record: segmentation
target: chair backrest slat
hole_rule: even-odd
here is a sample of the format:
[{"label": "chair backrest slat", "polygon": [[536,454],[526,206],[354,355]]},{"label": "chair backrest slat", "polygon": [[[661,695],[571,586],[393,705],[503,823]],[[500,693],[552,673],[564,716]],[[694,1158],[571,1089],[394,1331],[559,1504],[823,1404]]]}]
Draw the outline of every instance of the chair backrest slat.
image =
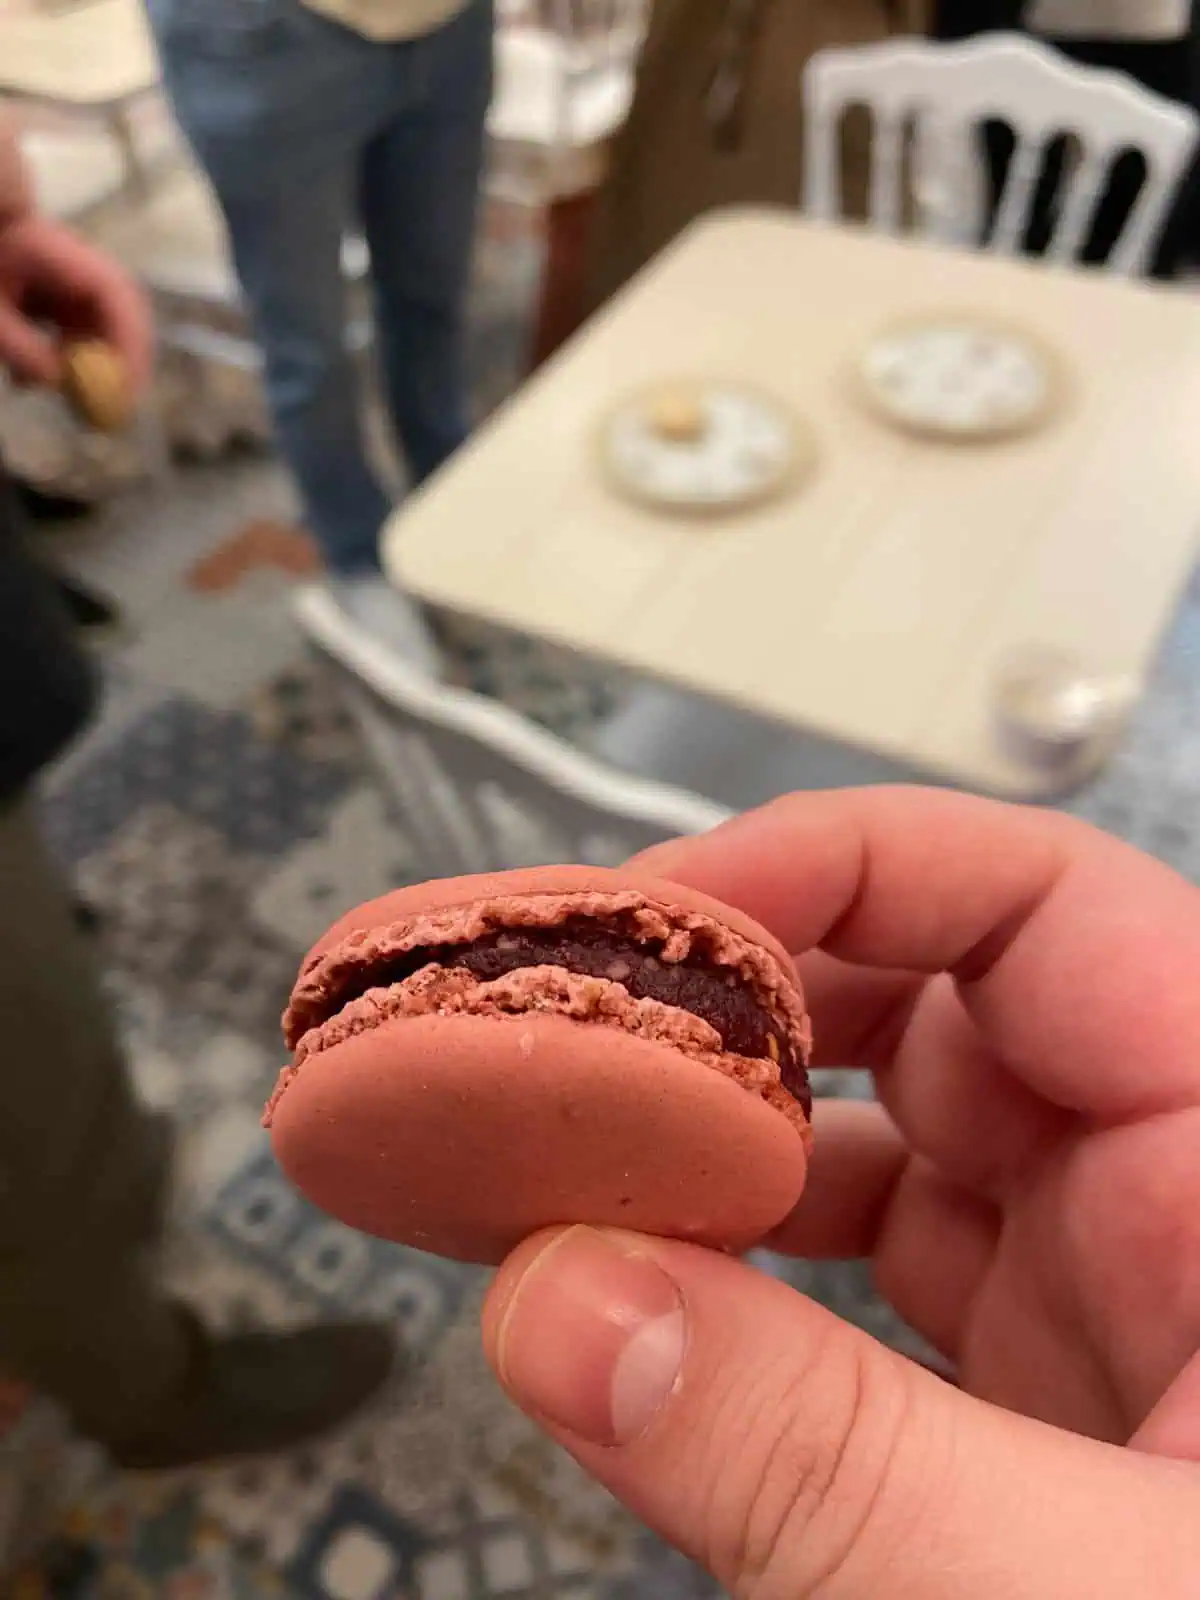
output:
[{"label": "chair backrest slat", "polygon": [[1084,250],[1092,223],[1104,191],[1105,181],[1112,164],[1104,152],[1091,149],[1072,162],[1069,152],[1067,158],[1071,165],[1070,182],[1052,235],[1047,254],[1051,261],[1067,263],[1078,259]]},{"label": "chair backrest slat", "polygon": [[1007,172],[988,243],[993,252],[1009,255],[1018,253],[1023,241],[1028,221],[1033,209],[1036,188],[1043,170],[1047,146],[1041,139],[1023,137],[1017,140]]},{"label": "chair backrest slat", "polygon": [[891,233],[899,231],[903,221],[903,190],[905,122],[897,109],[888,107],[879,110],[875,118],[872,145],[872,167],[870,197],[870,217],[873,227]]}]

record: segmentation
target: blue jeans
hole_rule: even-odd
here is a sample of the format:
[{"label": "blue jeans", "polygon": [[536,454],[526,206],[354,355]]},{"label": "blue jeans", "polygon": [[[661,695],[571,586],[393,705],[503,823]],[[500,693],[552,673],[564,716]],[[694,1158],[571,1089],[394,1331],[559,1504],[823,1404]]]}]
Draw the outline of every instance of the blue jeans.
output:
[{"label": "blue jeans", "polygon": [[297,0],[147,0],[177,117],[216,190],[227,223],[239,277],[265,357],[268,392],[280,447],[300,486],[307,516],[334,571],[367,571],[378,565],[378,535],[391,507],[365,452],[354,361],[345,342],[347,307],[340,255],[346,233],[360,226],[370,251],[378,347],[386,395],[413,481],[422,482],[458,447],[468,433],[464,322],[492,65],[492,0],[473,0],[457,18],[428,36],[392,44],[369,40],[309,11]]}]

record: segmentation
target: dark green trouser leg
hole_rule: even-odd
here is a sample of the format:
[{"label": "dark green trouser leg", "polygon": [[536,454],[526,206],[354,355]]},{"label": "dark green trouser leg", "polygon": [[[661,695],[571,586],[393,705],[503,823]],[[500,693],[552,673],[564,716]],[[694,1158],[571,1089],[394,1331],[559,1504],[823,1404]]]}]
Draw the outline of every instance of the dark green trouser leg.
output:
[{"label": "dark green trouser leg", "polygon": [[193,1346],[186,1322],[157,1285],[153,1271],[169,1157],[169,1139],[163,1126],[135,1103],[86,943],[75,926],[67,895],[43,849],[29,802],[0,809],[0,1370],[26,1381],[64,1406],[84,1432],[102,1439],[118,1438],[152,1425],[156,1409],[182,1386]]}]

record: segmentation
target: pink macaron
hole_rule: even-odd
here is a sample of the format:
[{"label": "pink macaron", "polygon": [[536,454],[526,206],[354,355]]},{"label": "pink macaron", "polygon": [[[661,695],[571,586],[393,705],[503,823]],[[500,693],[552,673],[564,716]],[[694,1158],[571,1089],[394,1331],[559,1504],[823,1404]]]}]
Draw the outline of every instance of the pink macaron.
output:
[{"label": "pink macaron", "polygon": [[753,920],[692,890],[633,873],[560,866],[436,882],[394,892],[347,915],[317,944],[303,965],[283,1022],[294,1063],[285,1069],[266,1116],[280,1166],[315,1204],[354,1228],[451,1258],[493,1264],[530,1233],[552,1224],[610,1225],[742,1251],[761,1241],[794,1208],[803,1188],[811,1139],[810,1029],[796,972],[786,951]]}]

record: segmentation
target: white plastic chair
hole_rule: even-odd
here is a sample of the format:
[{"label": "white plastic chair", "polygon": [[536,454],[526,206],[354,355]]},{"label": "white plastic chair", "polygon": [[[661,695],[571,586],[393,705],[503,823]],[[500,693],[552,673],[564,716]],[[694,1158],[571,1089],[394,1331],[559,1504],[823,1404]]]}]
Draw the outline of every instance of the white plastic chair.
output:
[{"label": "white plastic chair", "polygon": [[45,109],[34,118],[20,117],[20,145],[41,212],[79,227],[104,206],[117,198],[148,194],[159,177],[181,158],[182,140],[160,97],[148,92],[132,103],[91,115],[61,109],[56,115]]},{"label": "white plastic chair", "polygon": [[296,610],[307,637],[336,671],[389,794],[425,872],[439,877],[566,861],[613,866],[636,852],[668,838],[705,832],[728,818],[728,812],[689,793],[617,774],[505,707],[476,694],[432,682],[355,629],[326,591],[315,586],[300,593]]},{"label": "white plastic chair", "polygon": [[876,229],[897,233],[906,221],[905,150],[908,129],[915,128],[913,151],[917,228],[946,243],[975,244],[982,234],[984,210],[980,131],[989,120],[1009,124],[1017,143],[986,247],[1004,255],[1018,252],[1024,236],[1050,143],[1068,135],[1077,153],[1068,163],[1048,259],[1059,264],[1076,260],[1087,242],[1094,213],[1114,161],[1127,150],[1141,152],[1148,167],[1141,193],[1107,265],[1114,272],[1132,276],[1145,269],[1197,142],[1200,123],[1193,111],[1146,90],[1122,74],[1079,67],[1045,45],[1019,35],[996,33],[953,44],[904,39],[850,50],[830,50],[815,55],[803,76],[807,126],[805,208],[814,218],[833,219],[840,215],[840,124],[849,108],[866,105],[874,119],[869,220]]},{"label": "white plastic chair", "polygon": [[105,130],[77,125],[22,131],[20,145],[32,182],[40,211],[60,221],[74,223],[120,193],[126,181],[125,159],[119,145]]},{"label": "white plastic chair", "polygon": [[496,84],[487,124],[493,157],[490,187],[495,196],[525,204],[544,204],[590,187],[599,181],[604,147],[625,121],[632,103],[636,62],[647,22],[647,0],[543,0],[501,16],[496,39]]}]

